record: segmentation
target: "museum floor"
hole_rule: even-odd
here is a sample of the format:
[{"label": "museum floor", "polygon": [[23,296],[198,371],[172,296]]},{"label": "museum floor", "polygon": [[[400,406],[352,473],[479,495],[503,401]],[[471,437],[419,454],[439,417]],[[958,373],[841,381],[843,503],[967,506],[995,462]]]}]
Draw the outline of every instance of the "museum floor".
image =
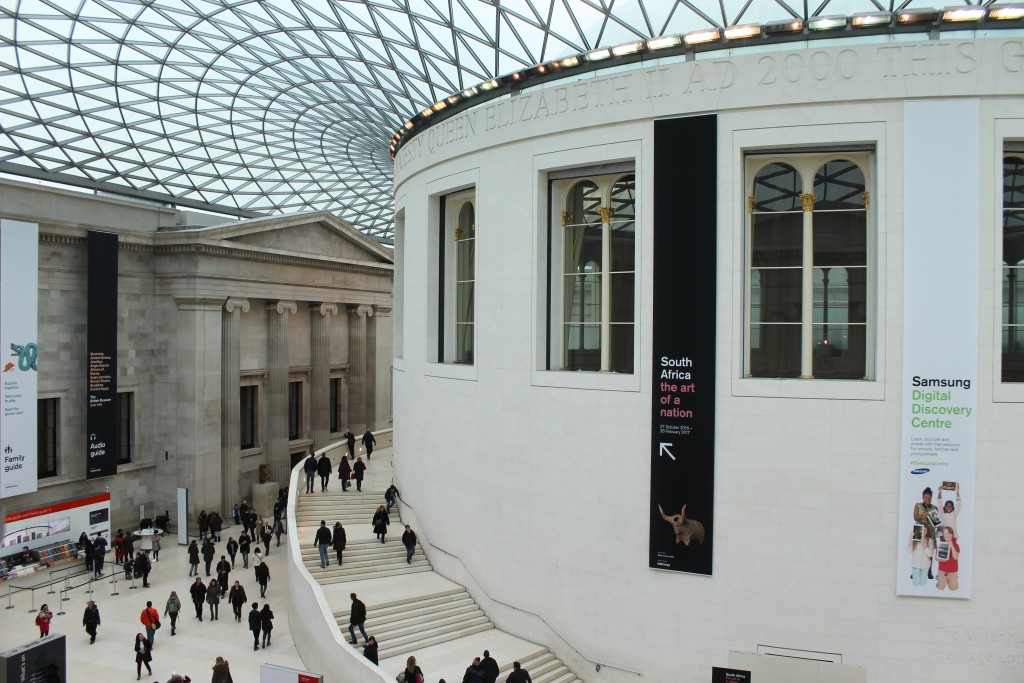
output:
[{"label": "museum floor", "polygon": [[[189,579],[185,548],[176,544],[176,535],[165,536],[159,562],[153,564],[149,588],[142,588],[139,581],[133,591],[123,579],[123,572],[118,573],[117,596],[111,596],[115,586],[106,580],[93,584],[93,598],[99,607],[102,621],[95,644],[91,645],[82,625],[82,616],[89,597],[87,585],[70,591],[60,616],[59,594],[47,595],[48,588],[35,590],[34,610],[30,591],[16,591],[11,594],[12,609],[4,609],[8,604],[8,583],[0,584],[0,650],[5,651],[30,641],[38,632],[34,623],[35,611],[46,602],[54,614],[51,633],[67,634],[67,683],[135,681],[136,675],[132,644],[136,633],[144,631],[139,619],[148,599],[162,613],[171,590],[176,590],[183,606],[175,637],[170,636],[170,621],[162,617],[163,623],[156,636],[152,662],[153,676],[142,676],[144,681],[166,681],[172,672],[186,674],[198,683],[209,680],[216,656],[227,658],[235,681],[258,682],[260,665],[269,664],[303,670],[303,665],[292,643],[288,615],[287,567],[284,535],[280,549],[273,546],[268,557],[271,579],[265,601],[260,599],[252,568],[242,571],[240,556],[230,582],[239,579],[250,601],[268,602],[275,614],[272,645],[255,653],[245,619],[248,610],[243,611],[243,623],[235,623],[230,605],[223,601],[218,621],[210,621],[206,609],[203,622],[197,620],[187,589],[195,579]],[[12,582],[16,588],[47,581],[47,571]],[[230,527],[221,535],[224,543],[230,535],[237,536],[238,527]],[[222,543],[217,545],[218,559],[223,550]]]}]

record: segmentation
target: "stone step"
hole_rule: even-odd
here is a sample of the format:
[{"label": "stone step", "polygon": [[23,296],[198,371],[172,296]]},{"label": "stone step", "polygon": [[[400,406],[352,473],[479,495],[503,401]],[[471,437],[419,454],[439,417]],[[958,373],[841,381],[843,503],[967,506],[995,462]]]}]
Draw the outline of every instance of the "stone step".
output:
[{"label": "stone step", "polygon": [[369,559],[361,561],[350,561],[346,556],[342,565],[338,566],[332,555],[330,563],[326,569],[321,569],[318,559],[305,561],[308,570],[316,577],[328,577],[336,575],[367,572],[376,569],[382,570],[388,568],[411,567],[429,567],[429,563],[421,557],[414,559],[411,563],[407,563],[403,554],[402,556],[390,559]]},{"label": "stone step", "polygon": [[[349,557],[357,558],[378,557],[387,557],[394,556],[399,557],[404,561],[406,553],[405,546],[395,542],[383,544],[376,542],[368,542],[366,543],[348,543],[343,552],[343,561],[347,562]],[[304,560],[312,559],[318,562],[319,554],[319,549],[311,546],[306,546],[299,553]],[[336,557],[336,552],[330,547],[328,553],[332,560]],[[422,551],[418,547],[416,555],[423,555]]]},{"label": "stone step", "polygon": [[[373,624],[371,629],[369,622],[366,624],[368,632],[376,636],[380,642],[398,642],[405,638],[420,638],[435,633],[441,633],[448,629],[456,629],[490,622],[478,607],[474,606],[466,612],[445,613],[436,615],[427,615],[413,619]],[[338,624],[347,628],[347,619],[345,624]]]},{"label": "stone step", "polygon": [[380,569],[370,569],[357,574],[347,575],[340,574],[336,575],[332,575],[318,576],[319,582],[324,585],[351,582],[415,573],[432,571],[431,567],[427,564],[421,565],[408,565],[402,564],[399,568],[382,570]]},{"label": "stone step", "polygon": [[[446,605],[441,608],[437,607],[413,613],[394,614],[385,616],[375,616],[367,619],[365,626],[377,633],[387,630],[392,632],[396,629],[430,623],[439,623],[453,617],[469,618],[473,616],[483,616],[482,611],[471,599],[462,604]],[[344,617],[344,623],[348,624],[348,619]]]},{"label": "stone step", "polygon": [[411,654],[428,647],[448,642],[477,633],[493,629],[494,625],[490,621],[484,624],[476,625],[429,636],[418,640],[405,640],[401,642],[390,643],[386,646],[381,646],[379,650],[380,659]]},{"label": "stone step", "polygon": [[[387,614],[392,614],[408,608],[414,608],[427,607],[443,603],[448,600],[456,600],[469,596],[468,592],[461,588],[455,588],[449,590],[418,596],[414,598],[389,601],[367,605],[367,612]],[[334,616],[347,618],[350,613],[350,609],[334,611]]]}]

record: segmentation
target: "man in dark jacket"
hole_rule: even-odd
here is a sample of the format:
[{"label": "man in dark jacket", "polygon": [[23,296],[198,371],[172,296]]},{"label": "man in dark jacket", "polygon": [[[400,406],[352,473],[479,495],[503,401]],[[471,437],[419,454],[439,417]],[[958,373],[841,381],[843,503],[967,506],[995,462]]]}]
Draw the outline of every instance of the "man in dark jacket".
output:
[{"label": "man in dark jacket", "polygon": [[314,479],[317,473],[318,464],[315,456],[311,453],[305,461],[303,467],[304,472],[306,476],[306,493],[313,493]]},{"label": "man in dark jacket", "polygon": [[252,603],[252,608],[248,616],[248,625],[254,636],[254,651],[259,650],[261,627],[262,629],[261,617],[257,602]]},{"label": "man in dark jacket", "polygon": [[96,637],[97,629],[100,624],[100,614],[98,608],[91,599],[87,604],[83,618],[83,624],[87,632],[90,636],[90,644],[94,644]]},{"label": "man in dark jacket", "polygon": [[200,576],[196,576],[196,580],[190,588],[190,594],[196,610],[196,617],[202,622],[203,606],[205,602],[207,592],[207,588],[203,583]]},{"label": "man in dark jacket", "polygon": [[513,663],[513,670],[507,678],[505,683],[532,683],[532,680],[526,670],[521,668],[521,664],[517,661]]},{"label": "man in dark jacket", "polygon": [[367,429],[362,438],[362,443],[366,450],[367,458],[368,462],[370,460],[376,441],[370,429]]},{"label": "man in dark jacket", "polygon": [[470,666],[466,669],[462,683],[483,683],[484,677],[484,673],[481,665],[481,661],[479,657],[476,657]]},{"label": "man in dark jacket", "polygon": [[495,659],[490,656],[489,650],[485,650],[483,653],[483,658],[480,663],[484,673],[484,683],[496,683],[499,673],[499,667]]},{"label": "man in dark jacket", "polygon": [[342,564],[342,560],[343,552],[346,546],[347,539],[347,535],[340,521],[334,525],[332,537],[332,546],[336,552],[337,562],[340,567]]},{"label": "man in dark jacket", "polygon": [[221,598],[225,595],[229,585],[229,577],[231,570],[231,565],[226,556],[222,555],[220,560],[214,569],[216,569],[218,585],[220,588]]},{"label": "man in dark jacket", "polygon": [[330,460],[324,452],[321,456],[317,464],[317,472],[321,481],[321,491],[327,491],[328,487],[328,482],[333,469]]},{"label": "man in dark jacket", "polygon": [[206,576],[210,578],[211,572],[211,566],[216,552],[214,544],[211,540],[207,539],[203,544],[201,550],[205,565]]},{"label": "man in dark jacket", "polygon": [[352,602],[350,613],[349,630],[351,638],[350,643],[354,645],[358,643],[355,634],[355,627],[358,627],[364,639],[365,644],[367,636],[364,626],[366,618],[366,607],[364,603],[358,599],[355,593],[350,594]]},{"label": "man in dark jacket", "polygon": [[332,541],[332,535],[330,531],[326,526],[326,520],[321,520],[320,526],[317,530],[315,537],[315,541],[314,545],[318,548],[320,560],[320,568],[326,568],[329,564],[328,550]]}]

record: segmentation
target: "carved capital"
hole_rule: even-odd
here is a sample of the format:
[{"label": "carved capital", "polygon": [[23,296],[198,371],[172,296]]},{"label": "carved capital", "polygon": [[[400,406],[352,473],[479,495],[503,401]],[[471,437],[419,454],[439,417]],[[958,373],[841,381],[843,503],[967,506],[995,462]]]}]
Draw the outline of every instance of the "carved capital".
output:
[{"label": "carved capital", "polygon": [[310,311],[317,312],[322,316],[337,315],[339,309],[337,303],[330,303],[324,302],[326,303],[315,304],[317,303],[310,304]]},{"label": "carved capital", "polygon": [[804,212],[810,212],[814,210],[814,204],[816,200],[816,195],[812,193],[804,193],[800,195],[800,198]]},{"label": "carved capital", "polygon": [[614,211],[612,207],[599,207],[598,211],[599,211],[601,218],[602,223],[610,223],[614,214]]},{"label": "carved capital", "polygon": [[267,311],[275,311],[279,314],[289,313],[292,314],[297,314],[297,304],[293,301],[279,301],[277,302],[269,302],[267,305]]},{"label": "carved capital", "polygon": [[374,312],[373,305],[354,305],[348,307],[348,312],[350,316],[365,317],[372,317]]},{"label": "carved capital", "polygon": [[227,313],[233,313],[236,309],[240,309],[243,312],[249,312],[250,308],[250,303],[248,299],[240,298],[228,298],[224,304],[224,308]]}]

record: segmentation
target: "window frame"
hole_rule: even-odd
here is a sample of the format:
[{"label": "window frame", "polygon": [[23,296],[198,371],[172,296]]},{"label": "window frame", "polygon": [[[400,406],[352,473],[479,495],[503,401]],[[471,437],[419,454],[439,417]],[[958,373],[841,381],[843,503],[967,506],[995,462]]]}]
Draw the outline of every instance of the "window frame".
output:
[{"label": "window frame", "polygon": [[[1008,264],[1006,258],[1006,217],[1011,211],[1024,219],[1024,207],[1012,208],[1007,205],[1005,194],[1007,188],[1004,183],[1007,161],[1012,158],[1020,161],[1020,166],[1024,168],[1024,143],[1006,140],[1003,145],[999,159],[999,173],[997,177],[999,192],[999,200],[997,222],[997,233],[999,272],[998,298],[999,302],[999,312],[996,316],[998,328],[996,337],[997,341],[999,362],[997,372],[998,384],[1011,386],[1024,386],[1024,377],[1017,379],[1007,379],[1007,352],[1003,337],[1014,327],[1024,338],[1024,320],[1015,322],[1003,321],[1004,310],[1008,319],[1013,317],[1009,303],[1012,293],[1007,281],[1009,275],[1003,275],[1012,269],[1020,274],[1024,274],[1024,258],[1019,259],[1018,263],[1023,265]],[[1013,309],[1020,308],[1021,304],[1019,301]],[[1014,187],[1024,187],[1024,180],[1021,184]],[[1022,285],[1018,284],[1015,289],[1020,290]],[[1019,355],[1024,356],[1024,350]]]},{"label": "window frame", "polygon": [[[240,450],[247,451],[260,448],[260,433],[259,429],[260,421],[260,387],[258,383],[242,383],[239,388],[239,398],[240,404],[239,408],[240,428],[239,438]],[[247,426],[247,418],[246,403],[242,395],[247,391],[251,391],[252,396],[251,405],[251,418]],[[247,428],[251,435],[251,442],[247,443],[245,439]]]},{"label": "window frame", "polygon": [[[743,202],[744,208],[742,262],[739,293],[743,300],[741,374],[746,380],[766,382],[791,382],[795,380],[811,380],[815,382],[866,383],[879,381],[878,356],[878,280],[881,267],[877,245],[878,241],[877,202],[871,201],[875,197],[878,151],[858,145],[853,149],[837,145],[823,149],[806,150],[796,147],[791,150],[766,152],[748,151],[743,153],[742,174]],[[805,234],[801,249],[802,260],[799,267],[791,268],[801,273],[801,293],[810,303],[811,316],[805,316],[806,306],[802,310],[799,321],[793,325],[801,331],[800,363],[801,371],[797,377],[756,376],[751,373],[752,317],[751,284],[753,279],[754,217],[754,207],[755,181],[760,171],[773,164],[782,164],[793,168],[801,177],[803,194],[812,193],[817,172],[829,162],[847,161],[856,165],[863,175],[867,199],[865,203],[865,271],[864,378],[815,378],[812,372],[803,372],[809,367],[813,368],[813,341],[809,357],[805,356],[804,328],[808,326],[812,340],[816,325],[813,313],[814,299],[814,276],[813,253],[810,258],[811,275],[803,276],[808,260],[802,253],[808,246]],[[800,214],[811,213],[810,232],[813,238],[813,211],[804,210]]]},{"label": "window frame", "polygon": [[[630,376],[638,375],[637,339],[639,335],[640,239],[639,207],[640,203],[640,184],[635,162],[625,162],[599,167],[589,166],[549,173],[546,178],[548,203],[546,227],[546,324],[543,367],[545,371]],[[601,236],[600,270],[582,276],[592,277],[599,286],[598,323],[580,320],[580,342],[587,337],[585,327],[598,327],[598,369],[585,369],[574,366],[570,359],[569,327],[575,323],[568,319],[574,304],[566,304],[566,250],[565,243],[566,231],[575,226],[588,225],[585,221],[569,224],[570,211],[569,206],[575,191],[585,183],[593,184],[598,195],[598,213]],[[610,209],[614,189],[627,178],[632,180],[633,214],[630,220],[620,222],[633,224],[632,259],[633,269],[629,271],[613,270],[612,247],[616,217]],[[627,323],[612,320],[614,312],[613,275],[630,274],[633,282],[631,320]],[[613,343],[613,328],[626,325],[632,327],[631,364],[629,371],[619,371],[612,367],[612,355],[620,351]]]},{"label": "window frame", "polygon": [[305,383],[304,379],[289,379],[287,390],[287,405],[288,425],[287,438],[289,442],[305,439],[305,421],[303,412],[306,404],[304,397]]},{"label": "window frame", "polygon": [[[60,428],[60,397],[42,397],[37,399],[37,479],[46,479],[59,476]],[[44,428],[40,423],[46,417],[48,423],[52,420],[52,425],[48,424]],[[40,438],[44,430],[48,433],[48,438]],[[49,465],[44,470],[44,462]]]},{"label": "window frame", "polygon": [[[472,186],[445,195],[440,198],[438,241],[438,277],[440,285],[438,292],[438,341],[437,358],[439,363],[471,367],[475,365],[476,337],[476,227],[479,221],[476,187]],[[471,248],[473,252],[471,279],[459,280],[459,254],[460,243],[472,242]],[[460,283],[470,285],[471,298],[469,322],[460,322]],[[467,206],[473,211],[472,236],[463,240],[459,240],[459,231],[466,228],[460,224]],[[466,350],[459,348],[459,325],[471,327],[468,359],[463,354]]]},{"label": "window frame", "polygon": [[136,430],[134,391],[117,392],[117,404],[116,408],[117,418],[117,466],[131,464],[134,450],[134,442]]}]

